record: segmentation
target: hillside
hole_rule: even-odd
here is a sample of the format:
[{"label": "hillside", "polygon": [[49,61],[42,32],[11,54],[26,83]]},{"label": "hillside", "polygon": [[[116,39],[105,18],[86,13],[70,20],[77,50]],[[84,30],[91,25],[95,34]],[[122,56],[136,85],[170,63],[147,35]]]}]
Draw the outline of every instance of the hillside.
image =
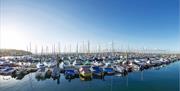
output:
[{"label": "hillside", "polygon": [[0,49],[0,56],[14,56],[27,55],[28,55],[33,53],[22,50],[10,49],[9,49]]}]

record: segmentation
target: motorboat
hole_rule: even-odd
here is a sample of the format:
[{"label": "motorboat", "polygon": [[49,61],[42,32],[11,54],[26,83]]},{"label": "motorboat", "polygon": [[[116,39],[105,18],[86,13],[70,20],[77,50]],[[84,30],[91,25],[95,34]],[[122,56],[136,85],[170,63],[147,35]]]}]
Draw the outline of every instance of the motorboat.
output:
[{"label": "motorboat", "polygon": [[45,70],[43,69],[45,69],[45,65],[43,63],[39,63],[35,66],[39,69]]},{"label": "motorboat", "polygon": [[91,78],[92,76],[91,70],[90,70],[89,66],[82,66],[79,70],[80,76],[81,76],[85,78]]},{"label": "motorboat", "polygon": [[68,79],[72,79],[78,76],[79,74],[77,70],[73,69],[72,69],[65,70],[65,71],[64,75],[65,73],[65,78]]},{"label": "motorboat", "polygon": [[115,74],[115,72],[113,68],[111,67],[105,67],[104,69],[103,67],[103,72],[107,75],[111,75]]},{"label": "motorboat", "polygon": [[45,78],[46,73],[44,68],[42,69],[38,69],[35,75],[35,78],[39,81],[40,80],[44,80]]},{"label": "motorboat", "polygon": [[150,64],[154,66],[158,66],[162,65],[162,61],[158,60],[153,60],[149,63],[152,63]]},{"label": "motorboat", "polygon": [[14,68],[7,66],[0,69],[0,74],[3,75],[12,75],[12,72],[13,74],[16,70]]},{"label": "motorboat", "polygon": [[49,69],[45,71],[45,78],[50,78],[52,73],[52,70]]},{"label": "motorboat", "polygon": [[59,78],[60,76],[60,69],[58,67],[54,67],[52,71],[51,76],[53,79]]},{"label": "motorboat", "polygon": [[147,65],[147,62],[149,65],[149,61],[145,62],[147,61],[143,61],[136,59],[134,59],[133,62],[135,65],[139,66],[139,69],[142,70],[146,69],[150,66]]},{"label": "motorboat", "polygon": [[55,67],[57,65],[57,61],[56,60],[52,60],[49,62],[44,62],[43,64],[48,67],[51,68]]},{"label": "motorboat", "polygon": [[113,68],[115,72],[123,74],[127,74],[127,70],[122,66],[118,65],[114,65]]},{"label": "motorboat", "polygon": [[28,74],[28,73],[25,69],[21,68],[22,69],[18,69],[15,74],[16,75],[16,79],[23,79],[26,74]]},{"label": "motorboat", "polygon": [[64,60],[66,61],[61,62],[59,66],[61,69],[65,69],[71,67],[71,65],[69,61],[68,60]]},{"label": "motorboat", "polygon": [[90,69],[94,77],[95,76],[98,77],[96,76],[100,77],[103,77],[104,75],[103,69],[98,66],[92,66]]},{"label": "motorboat", "polygon": [[82,60],[78,59],[76,59],[73,63],[72,65],[77,69],[78,69],[83,65]]},{"label": "motorboat", "polygon": [[122,65],[126,70],[126,71],[131,72],[133,71],[133,65],[132,61],[124,61],[123,60]]},{"label": "motorboat", "polygon": [[91,65],[92,63],[88,60],[87,60],[82,64],[85,65]]},{"label": "motorboat", "polygon": [[105,64],[103,62],[93,61],[92,65],[95,66],[104,66]]}]

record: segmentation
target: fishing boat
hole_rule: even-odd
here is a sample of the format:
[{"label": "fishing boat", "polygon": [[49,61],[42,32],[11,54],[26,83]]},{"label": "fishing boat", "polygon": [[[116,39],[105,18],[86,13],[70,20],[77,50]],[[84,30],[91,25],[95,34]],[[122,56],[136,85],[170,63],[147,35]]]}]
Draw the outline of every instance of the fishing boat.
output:
[{"label": "fishing boat", "polygon": [[79,70],[80,76],[84,77],[85,78],[91,78],[92,76],[92,74],[90,68],[87,66],[82,66]]}]

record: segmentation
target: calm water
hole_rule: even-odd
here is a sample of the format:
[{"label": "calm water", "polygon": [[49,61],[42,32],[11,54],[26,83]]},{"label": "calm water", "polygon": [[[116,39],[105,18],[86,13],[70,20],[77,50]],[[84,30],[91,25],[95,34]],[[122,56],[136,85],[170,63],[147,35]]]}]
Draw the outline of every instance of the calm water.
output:
[{"label": "calm water", "polygon": [[49,79],[37,81],[37,79],[35,79],[35,77],[34,73],[27,75],[21,80],[17,80],[13,78],[0,76],[0,91],[74,91],[72,90],[81,91],[129,91],[179,91],[179,85],[180,79],[179,75],[180,67],[180,62],[176,62],[161,68],[157,68],[145,70],[142,72],[133,72],[129,74],[129,75],[125,77],[113,76],[106,76],[104,80],[98,79],[94,79],[90,81],[82,81],[78,78],[74,79],[70,81],[66,80],[62,74],[58,82],[58,80],[56,80]]}]

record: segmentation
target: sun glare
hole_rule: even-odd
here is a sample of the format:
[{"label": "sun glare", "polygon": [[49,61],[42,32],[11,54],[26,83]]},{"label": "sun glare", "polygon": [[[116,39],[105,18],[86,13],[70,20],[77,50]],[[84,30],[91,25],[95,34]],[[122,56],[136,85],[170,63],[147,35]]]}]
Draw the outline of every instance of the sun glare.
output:
[{"label": "sun glare", "polygon": [[2,32],[1,36],[2,35],[1,39],[2,47],[3,48],[20,49],[21,49],[25,47],[24,43],[25,45],[25,39],[26,39],[22,32],[18,31],[18,28],[15,26],[8,26],[6,27],[0,32]]}]

